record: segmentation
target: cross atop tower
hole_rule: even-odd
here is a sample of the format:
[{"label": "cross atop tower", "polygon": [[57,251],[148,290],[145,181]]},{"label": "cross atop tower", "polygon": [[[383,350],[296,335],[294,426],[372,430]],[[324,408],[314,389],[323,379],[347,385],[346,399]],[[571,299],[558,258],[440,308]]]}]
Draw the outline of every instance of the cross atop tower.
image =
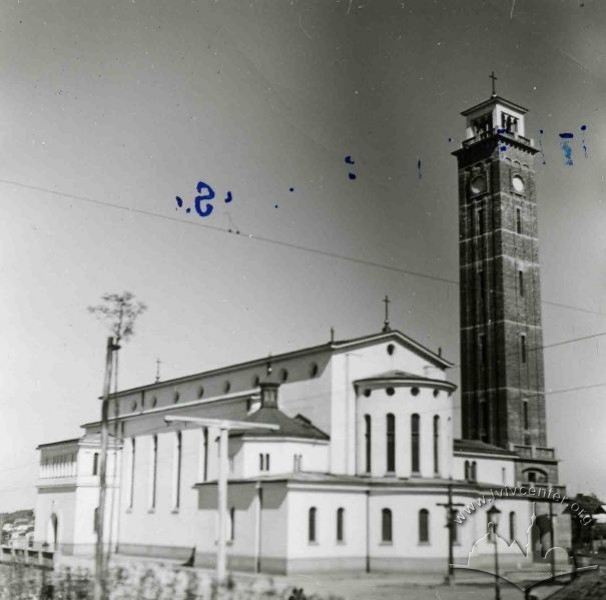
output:
[{"label": "cross atop tower", "polygon": [[386,332],[390,331],[389,314],[389,305],[391,301],[390,301],[388,296],[386,295],[384,299],[382,301],[385,305],[385,316],[384,325],[382,331]]},{"label": "cross atop tower", "polygon": [[493,70],[490,76],[489,76],[492,81],[492,97],[496,97],[496,82],[498,78],[495,75],[494,71]]},{"label": "cross atop tower", "polygon": [[155,383],[158,383],[160,380],[160,370],[161,360],[158,358],[156,361],[156,372]]},{"label": "cross atop tower", "polygon": [[273,370],[272,363],[272,358],[271,351],[268,356],[266,366],[266,370],[267,376],[270,376],[271,375]]}]

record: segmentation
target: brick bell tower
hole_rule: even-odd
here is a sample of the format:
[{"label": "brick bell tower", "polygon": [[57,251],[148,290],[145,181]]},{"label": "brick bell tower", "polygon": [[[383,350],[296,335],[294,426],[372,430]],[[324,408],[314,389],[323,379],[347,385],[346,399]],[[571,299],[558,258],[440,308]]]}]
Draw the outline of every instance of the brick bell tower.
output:
[{"label": "brick bell tower", "polygon": [[545,408],[536,192],[534,162],[537,149],[525,133],[525,108],[495,94],[493,74],[493,93],[489,99],[462,112],[467,124],[466,138],[461,147],[453,153],[458,160],[460,244],[461,387],[463,438],[479,440],[514,451],[520,456],[517,477],[519,482],[557,482],[557,463],[553,449],[547,447]]}]

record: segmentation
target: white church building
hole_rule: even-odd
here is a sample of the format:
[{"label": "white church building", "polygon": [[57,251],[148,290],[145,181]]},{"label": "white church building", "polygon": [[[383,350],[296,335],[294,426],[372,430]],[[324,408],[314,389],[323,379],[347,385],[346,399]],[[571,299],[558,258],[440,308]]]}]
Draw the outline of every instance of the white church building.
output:
[{"label": "white church building", "polygon": [[[532,547],[533,558],[550,546],[570,546],[570,521],[561,504],[552,505],[555,517],[550,519],[547,499],[531,497],[530,489],[562,493],[554,449],[547,446],[543,374],[534,145],[525,135],[524,108],[496,95],[462,113],[467,118],[467,138],[457,152],[460,206],[461,376],[462,439],[453,439],[455,385],[446,378],[451,362],[390,326],[387,318],[382,332],[353,339],[331,340],[319,345],[119,392],[111,396],[110,430],[113,434],[106,528],[109,543],[120,554],[187,559],[195,546],[196,565],[214,565],[217,546],[218,429],[179,422],[165,422],[167,416],[229,419],[277,425],[277,430],[234,430],[229,437],[228,526],[228,565],[229,569],[283,573],[331,569],[447,571],[450,542],[455,563],[465,564],[473,547],[481,554],[483,545],[474,546],[487,532],[486,509],[496,505],[502,516],[498,532],[506,541],[503,562],[520,560],[520,548]],[[68,553],[92,553],[95,536],[95,511],[98,500],[99,422],[85,424],[82,438],[40,446],[41,470],[39,479],[35,538]],[[448,502],[465,506],[495,490],[522,485],[523,492],[502,495],[471,512],[462,523],[450,528],[456,514],[448,514]]]},{"label": "white church building", "polygon": [[[515,480],[517,453],[477,441],[453,440],[453,385],[445,377],[450,362],[398,331],[387,330],[376,334],[317,346],[202,373],[120,392],[114,398],[120,414],[109,421],[123,450],[112,450],[108,473],[120,473],[110,486],[107,522],[111,545],[123,554],[186,559],[196,547],[196,565],[215,565],[217,534],[218,431],[180,423],[166,424],[165,415],[236,419],[278,424],[278,431],[236,431],[229,437],[228,527],[228,565],[229,569],[280,573],[329,569],[381,570],[385,569],[446,570],[449,543],[446,504],[450,485],[454,502],[468,504],[489,490],[528,482]],[[35,541],[51,543],[66,553],[92,554],[95,537],[95,509],[98,503],[99,423],[88,423],[83,438],[40,446],[41,472],[38,487]],[[533,509],[528,495],[498,500],[507,533],[524,544]],[[454,557],[464,563],[474,544],[486,533],[487,519],[482,509],[455,528]]]}]

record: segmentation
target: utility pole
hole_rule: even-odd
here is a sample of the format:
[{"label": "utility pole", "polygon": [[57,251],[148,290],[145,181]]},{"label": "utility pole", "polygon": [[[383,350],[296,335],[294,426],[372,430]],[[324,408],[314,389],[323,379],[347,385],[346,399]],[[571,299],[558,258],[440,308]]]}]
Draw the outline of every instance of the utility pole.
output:
[{"label": "utility pole", "polygon": [[452,484],[447,485],[448,495],[448,499],[446,503],[437,503],[437,506],[446,507],[447,521],[446,527],[448,528],[448,574],[445,581],[451,585],[454,581],[454,559],[453,555],[454,537],[454,529],[456,526],[454,519],[455,513],[455,507],[461,507],[465,505],[461,503],[453,503],[452,498]]},{"label": "utility pole", "polygon": [[95,577],[94,600],[107,600],[107,582],[104,555],[104,527],[106,492],[107,456],[109,437],[108,425],[109,405],[109,400],[112,372],[113,352],[120,347],[115,345],[112,337],[108,337],[107,341],[105,371],[103,390],[101,416],[101,444],[99,460],[99,505],[97,511],[97,536],[95,552]]}]

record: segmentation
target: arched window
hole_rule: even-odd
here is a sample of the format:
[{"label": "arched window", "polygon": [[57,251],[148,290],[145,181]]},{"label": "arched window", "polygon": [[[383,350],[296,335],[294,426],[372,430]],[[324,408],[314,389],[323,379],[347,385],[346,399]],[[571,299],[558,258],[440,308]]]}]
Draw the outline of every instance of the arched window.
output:
[{"label": "arched window", "polygon": [[386,470],[391,473],[395,472],[395,416],[390,412],[386,417],[386,463],[387,467]]},{"label": "arched window", "polygon": [[477,481],[477,463],[476,461],[472,461],[470,468],[470,480],[473,481]]},{"label": "arched window", "polygon": [[308,541],[312,543],[316,543],[316,536],[317,514],[317,507],[310,507],[308,515]]},{"label": "arched window", "polygon": [[229,516],[230,517],[229,524],[230,529],[229,530],[229,540],[232,541],[235,539],[235,508],[231,506]]},{"label": "arched window", "polygon": [[370,474],[371,470],[371,459],[372,455],[371,450],[372,439],[371,434],[371,418],[368,414],[364,416],[365,428],[365,472]]},{"label": "arched window", "polygon": [[516,538],[516,515],[514,511],[509,512],[509,538],[510,542],[513,542]]},{"label": "arched window", "polygon": [[466,460],[464,464],[464,478],[467,482],[470,478],[470,464],[468,460]]},{"label": "arched window", "polygon": [[420,416],[416,413],[411,416],[411,452],[412,472],[416,474],[420,473]]},{"label": "arched window", "polygon": [[434,472],[435,476],[439,474],[439,440],[440,418],[437,414],[433,418],[433,452]]},{"label": "arched window", "polygon": [[419,512],[419,543],[429,543],[429,511],[426,509],[421,509]]},{"label": "arched window", "polygon": [[382,541],[384,543],[390,543],[393,541],[392,530],[392,510],[385,508],[382,511],[382,519],[381,523]]},{"label": "arched window", "polygon": [[345,508],[338,508],[336,516],[337,517],[336,524],[336,542],[344,542],[344,520]]}]

